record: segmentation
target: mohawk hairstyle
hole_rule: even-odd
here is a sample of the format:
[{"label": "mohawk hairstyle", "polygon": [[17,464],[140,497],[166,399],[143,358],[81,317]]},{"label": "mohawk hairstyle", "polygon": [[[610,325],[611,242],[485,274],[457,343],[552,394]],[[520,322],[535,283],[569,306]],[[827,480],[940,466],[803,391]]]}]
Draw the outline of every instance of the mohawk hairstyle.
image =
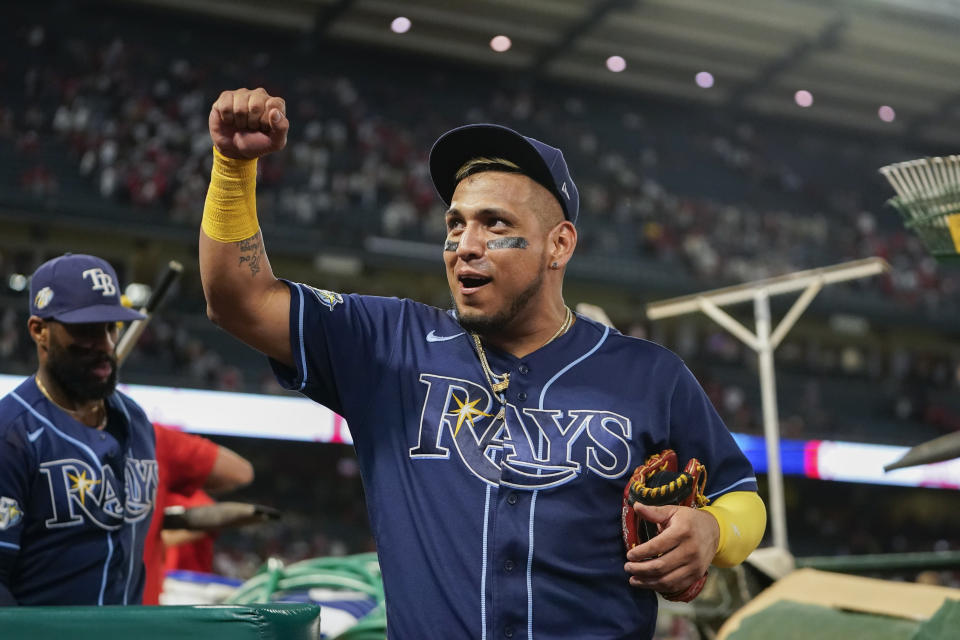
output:
[{"label": "mohawk hairstyle", "polygon": [[470,159],[459,168],[455,175],[456,182],[458,182],[472,175],[483,172],[490,171],[496,171],[512,173],[524,173],[522,169],[515,163],[507,159],[499,157],[485,157],[481,156]]}]

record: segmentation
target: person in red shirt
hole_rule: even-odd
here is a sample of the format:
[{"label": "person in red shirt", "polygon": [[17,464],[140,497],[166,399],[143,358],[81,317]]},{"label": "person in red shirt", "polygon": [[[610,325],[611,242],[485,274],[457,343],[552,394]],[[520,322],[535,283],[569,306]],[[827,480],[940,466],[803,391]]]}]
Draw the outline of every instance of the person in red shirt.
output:
[{"label": "person in red shirt", "polygon": [[202,437],[155,425],[158,472],[158,484],[155,502],[155,515],[152,519],[145,543],[144,556],[146,575],[143,605],[158,605],[164,577],[164,557],[165,549],[161,535],[164,509],[172,504],[170,494],[190,494],[200,489],[214,494],[227,492],[249,484],[254,479],[254,471],[250,462],[231,450]]},{"label": "person in red shirt", "polygon": [[[184,570],[208,573],[213,573],[213,545],[218,533],[213,531],[194,531],[166,529],[162,531],[162,536],[165,547],[165,573],[174,570]],[[199,489],[188,495],[183,495],[174,493],[170,493],[170,504],[191,508],[215,504],[215,500],[204,491]]]}]

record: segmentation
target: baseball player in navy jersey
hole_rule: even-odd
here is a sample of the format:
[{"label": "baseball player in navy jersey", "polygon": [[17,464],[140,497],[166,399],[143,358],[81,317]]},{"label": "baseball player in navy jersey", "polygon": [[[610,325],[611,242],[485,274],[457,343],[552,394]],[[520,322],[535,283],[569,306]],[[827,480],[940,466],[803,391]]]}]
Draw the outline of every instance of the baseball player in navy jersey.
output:
[{"label": "baseball player in navy jersey", "polygon": [[152,514],[157,481],[154,430],[140,406],[116,389],[117,365],[114,353],[119,323],[144,317],[122,305],[116,272],[106,261],[90,255],[66,254],[42,264],[31,277],[29,333],[37,345],[38,371],[0,400],[0,605],[84,605],[139,604],[144,584],[143,545]]},{"label": "baseball player in navy jersey", "polygon": [[[442,255],[455,308],[446,311],[408,300],[343,294],[274,278],[255,212],[256,158],[284,147],[288,128],[284,102],[260,89],[223,92],[209,113],[215,160],[199,239],[201,272],[211,320],[268,356],[280,382],[346,416],[354,439],[384,578],[389,638],[396,640],[435,638],[574,638],[578,640],[652,637],[657,609],[655,591],[675,593],[698,581],[711,563],[729,565],[741,562],[760,540],[766,519],[753,471],[689,370],[669,351],[572,313],[562,298],[563,274],[577,243],[578,193],[560,150],[496,125],[469,125],[444,134],[430,152],[430,170],[439,194],[448,207]],[[706,464],[712,507],[636,506],[637,512],[663,532],[626,553],[621,539],[620,512],[624,483],[647,456],[669,447]]]}]

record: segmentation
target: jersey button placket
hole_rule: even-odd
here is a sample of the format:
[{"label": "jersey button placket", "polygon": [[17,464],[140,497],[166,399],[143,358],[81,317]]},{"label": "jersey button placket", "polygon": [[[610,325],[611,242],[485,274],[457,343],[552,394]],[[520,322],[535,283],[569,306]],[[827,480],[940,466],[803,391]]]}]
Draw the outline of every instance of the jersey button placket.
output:
[{"label": "jersey button placket", "polygon": [[[489,547],[497,560],[488,567],[489,576],[495,595],[493,605],[486,610],[491,614],[492,629],[499,629],[495,637],[518,638],[526,637],[525,629],[528,596],[526,581],[526,558],[529,551],[529,524],[530,518],[528,492],[513,490],[501,484],[498,503],[499,510]],[[528,364],[515,362],[510,369],[512,382],[507,393],[507,402],[516,407],[508,413],[507,421],[513,426],[513,411],[522,416],[524,404],[536,399],[535,391],[530,385]]]}]

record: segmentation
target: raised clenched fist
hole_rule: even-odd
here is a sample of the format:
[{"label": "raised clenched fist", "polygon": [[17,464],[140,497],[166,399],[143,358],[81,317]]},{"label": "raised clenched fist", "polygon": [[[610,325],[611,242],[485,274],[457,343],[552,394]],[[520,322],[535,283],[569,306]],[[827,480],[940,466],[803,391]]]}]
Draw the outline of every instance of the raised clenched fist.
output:
[{"label": "raised clenched fist", "polygon": [[285,145],[289,127],[284,99],[270,95],[262,88],[250,90],[246,88],[222,92],[213,105],[209,117],[209,131],[214,144],[224,156],[240,159],[257,158],[282,149]]}]

